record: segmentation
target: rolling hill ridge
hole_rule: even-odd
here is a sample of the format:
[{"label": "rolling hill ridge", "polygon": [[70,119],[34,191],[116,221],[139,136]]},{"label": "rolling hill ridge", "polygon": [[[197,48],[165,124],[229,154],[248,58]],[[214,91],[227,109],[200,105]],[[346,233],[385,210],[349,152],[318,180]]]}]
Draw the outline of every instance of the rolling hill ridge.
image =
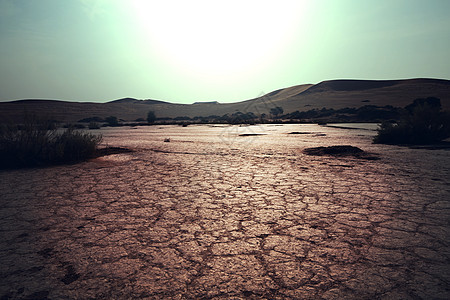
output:
[{"label": "rolling hill ridge", "polygon": [[0,120],[19,120],[25,111],[47,116],[62,122],[75,122],[83,118],[115,116],[126,121],[131,121],[141,118],[145,118],[149,110],[154,111],[157,117],[171,117],[185,116],[189,117],[231,114],[238,112],[252,112],[256,114],[269,113],[270,109],[278,106],[283,108],[285,113],[315,109],[328,108],[339,109],[347,107],[358,108],[366,105],[403,107],[409,104],[416,98],[435,97],[440,98],[443,110],[450,110],[450,80],[436,79],[407,79],[403,80],[336,80],[324,81],[317,84],[306,84],[280,89],[253,99],[233,103],[203,102],[198,102],[191,104],[180,104],[157,100],[142,100],[131,98],[119,99],[104,103],[82,102],[51,100],[29,99],[5,102],[0,102]]}]

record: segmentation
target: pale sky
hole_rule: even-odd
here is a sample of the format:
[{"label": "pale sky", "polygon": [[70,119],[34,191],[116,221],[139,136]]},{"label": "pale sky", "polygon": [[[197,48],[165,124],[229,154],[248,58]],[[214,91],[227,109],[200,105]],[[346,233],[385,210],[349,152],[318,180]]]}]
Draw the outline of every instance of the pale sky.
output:
[{"label": "pale sky", "polygon": [[203,0],[177,1],[171,0],[0,0],[0,101],[24,99],[57,99],[62,100],[104,102],[126,97],[161,100],[180,103],[192,103],[198,101],[234,102],[253,98],[280,88],[335,79],[399,79],[424,77],[450,79],[450,1],[446,0],[279,0],[269,1],[231,0],[225,1]]}]

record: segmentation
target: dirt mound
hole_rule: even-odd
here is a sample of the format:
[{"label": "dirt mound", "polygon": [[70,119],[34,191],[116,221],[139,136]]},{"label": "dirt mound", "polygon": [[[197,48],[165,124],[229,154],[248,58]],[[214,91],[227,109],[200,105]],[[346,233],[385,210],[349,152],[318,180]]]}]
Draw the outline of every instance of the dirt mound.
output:
[{"label": "dirt mound", "polygon": [[351,156],[362,159],[373,160],[379,159],[380,158],[372,153],[365,152],[360,148],[348,145],[336,145],[338,146],[320,147],[307,148],[302,152],[308,155],[323,156],[334,156],[338,157],[345,156]]},{"label": "dirt mound", "polygon": [[125,153],[130,153],[135,151],[132,150],[127,148],[119,147],[107,147],[98,149],[97,148],[96,157],[106,156],[109,155]]}]

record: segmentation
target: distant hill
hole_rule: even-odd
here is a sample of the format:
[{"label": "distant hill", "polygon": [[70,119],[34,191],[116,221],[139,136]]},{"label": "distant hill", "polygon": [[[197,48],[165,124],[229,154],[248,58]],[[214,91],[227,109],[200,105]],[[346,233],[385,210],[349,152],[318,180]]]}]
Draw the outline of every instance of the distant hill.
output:
[{"label": "distant hill", "polygon": [[104,103],[94,103],[31,99],[7,102],[0,102],[0,120],[18,120],[25,111],[48,116],[56,120],[66,122],[75,122],[83,118],[115,116],[120,119],[131,121],[141,118],[145,118],[149,110],[154,110],[157,117],[189,117],[231,114],[237,112],[252,112],[256,114],[269,113],[270,109],[278,106],[283,108],[285,113],[315,109],[328,108],[338,109],[347,107],[356,108],[367,105],[403,107],[411,103],[414,99],[433,96],[441,99],[443,109],[450,110],[450,80],[432,79],[407,79],[403,80],[338,80],[324,81],[314,85],[310,84],[300,85],[277,90],[256,98],[235,103],[199,102],[192,104],[178,104],[156,100],[142,100],[131,98],[120,99]]},{"label": "distant hill", "polygon": [[141,100],[133,98],[124,98],[122,99],[114,100],[106,103],[112,103],[131,104],[148,104],[146,105],[153,104],[169,104],[171,103],[163,101],[157,100],[153,100],[149,99],[145,100]]}]

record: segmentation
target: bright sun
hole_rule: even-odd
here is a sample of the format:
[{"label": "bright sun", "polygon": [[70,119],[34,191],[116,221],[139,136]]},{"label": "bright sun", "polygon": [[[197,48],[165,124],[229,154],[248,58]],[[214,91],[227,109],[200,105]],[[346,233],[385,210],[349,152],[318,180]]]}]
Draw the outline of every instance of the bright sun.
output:
[{"label": "bright sun", "polygon": [[144,32],[147,46],[158,53],[159,59],[166,60],[179,69],[209,76],[219,76],[236,74],[264,68],[264,64],[273,62],[283,55],[283,51],[292,40],[304,23],[306,1],[238,1],[234,0],[224,1],[201,0],[181,1],[168,0],[164,1],[130,0],[130,4],[139,26]]}]

